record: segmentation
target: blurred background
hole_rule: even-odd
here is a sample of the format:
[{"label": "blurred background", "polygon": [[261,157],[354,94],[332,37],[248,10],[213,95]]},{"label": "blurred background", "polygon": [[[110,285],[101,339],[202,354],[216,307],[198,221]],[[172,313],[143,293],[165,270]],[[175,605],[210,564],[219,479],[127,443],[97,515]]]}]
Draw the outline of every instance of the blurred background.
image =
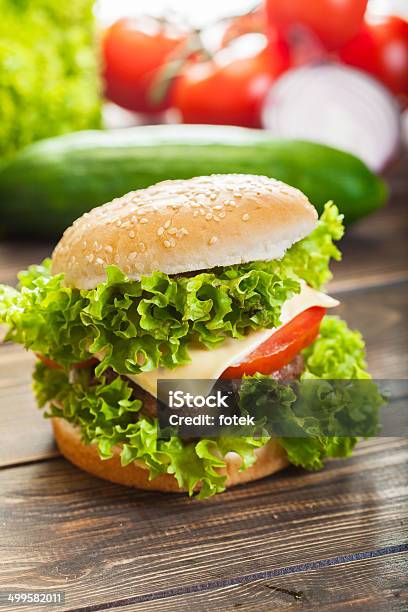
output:
[{"label": "blurred background", "polygon": [[[249,171],[294,181],[302,174],[299,185],[320,208],[324,201],[334,197],[350,222],[367,215],[386,201],[385,191],[374,181],[399,158],[404,139],[408,100],[408,2],[404,0],[263,0],[228,0],[199,3],[182,0],[96,0],[73,0],[68,4],[51,0],[0,0],[0,205],[2,209],[0,239],[57,239],[76,216],[128,189],[142,187],[157,180],[210,172]],[[329,146],[358,158],[334,157],[332,149],[299,147],[297,140]],[[318,194],[313,186],[317,165],[326,178]],[[197,128],[199,124],[232,128]],[[292,144],[285,150],[278,144],[283,140]],[[327,171],[335,165],[337,178]],[[265,149],[249,149],[262,142]],[[348,194],[341,188],[348,181]]]}]

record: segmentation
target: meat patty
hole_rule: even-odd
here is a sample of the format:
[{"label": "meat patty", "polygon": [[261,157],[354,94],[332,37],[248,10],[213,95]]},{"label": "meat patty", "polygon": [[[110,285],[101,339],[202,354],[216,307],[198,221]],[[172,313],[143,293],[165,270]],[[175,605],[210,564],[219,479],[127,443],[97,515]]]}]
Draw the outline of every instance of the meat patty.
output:
[{"label": "meat patty", "polygon": [[282,367],[281,369],[276,371],[271,374],[271,377],[279,381],[284,382],[289,382],[293,380],[299,379],[304,369],[304,361],[303,356],[299,354],[288,364]]},{"label": "meat patty", "polygon": [[[143,405],[142,409],[142,413],[152,418],[156,416],[157,410],[157,400],[148,392],[143,389],[135,382],[123,375],[120,376],[133,389],[132,398],[141,400]],[[282,382],[289,382],[293,380],[299,379],[304,369],[304,361],[302,355],[297,355],[290,363],[278,370],[272,373],[270,377]],[[107,383],[113,382],[119,375],[110,368],[108,368],[104,373]]]}]

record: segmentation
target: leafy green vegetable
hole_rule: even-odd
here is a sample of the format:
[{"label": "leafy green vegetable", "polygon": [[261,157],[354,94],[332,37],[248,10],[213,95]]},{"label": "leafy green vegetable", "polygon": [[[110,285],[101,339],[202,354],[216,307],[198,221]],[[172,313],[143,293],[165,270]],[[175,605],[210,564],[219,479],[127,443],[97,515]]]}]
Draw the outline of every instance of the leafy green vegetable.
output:
[{"label": "leafy green vegetable", "polygon": [[94,40],[92,0],[71,0],[67,2],[57,2],[53,0],[0,0],[0,59],[1,79],[0,102],[0,156],[8,156],[21,147],[35,140],[66,132],[100,126],[100,106]]},{"label": "leafy green vegetable", "polygon": [[[364,342],[360,333],[349,329],[345,322],[335,317],[328,316],[323,319],[320,329],[320,335],[312,345],[303,351],[306,367],[301,379],[343,379],[362,380],[371,378],[366,369]],[[319,435],[315,437],[297,438],[285,438],[280,440],[287,453],[290,462],[308,469],[320,469],[326,457],[345,457],[350,456],[355,445],[358,441],[357,436],[335,436]],[[378,410],[383,402],[375,384],[371,388],[365,385],[355,386],[351,396],[352,401],[347,404],[347,414],[349,419],[354,417],[355,421],[359,424],[365,419],[363,428],[367,436],[376,435],[378,426]],[[333,417],[343,404],[343,399],[340,395],[332,405],[329,398],[327,403],[328,415]],[[337,420],[331,424],[332,431],[339,432],[341,425]],[[362,391],[362,397],[357,391]]]},{"label": "leafy green vegetable", "polygon": [[337,207],[332,202],[328,202],[325,206],[317,227],[309,236],[295,244],[289,250],[285,258],[285,265],[293,270],[293,273],[302,278],[311,286],[318,289],[328,282],[332,278],[332,274],[329,268],[329,264],[331,259],[338,261],[341,259],[341,253],[335,245],[333,241],[339,241],[344,235],[343,216],[339,214]]},{"label": "leafy green vegetable", "polygon": [[[213,439],[202,439],[197,442],[186,442],[176,437],[166,440],[159,439],[157,421],[141,414],[141,401],[131,399],[131,387],[119,377],[107,385],[103,375],[91,386],[88,370],[76,371],[76,379],[72,384],[68,380],[68,374],[61,370],[52,369],[38,362],[34,374],[34,388],[40,407],[51,402],[50,415],[62,417],[80,427],[84,442],[97,444],[101,458],[110,458],[113,445],[120,445],[122,465],[126,465],[136,460],[143,461],[149,469],[151,479],[161,473],[174,474],[180,486],[192,494],[197,486],[201,486],[199,497],[204,498],[224,490],[225,478],[218,470],[226,465],[222,458],[230,451],[235,451],[243,459],[242,470],[250,467],[255,460],[254,451],[265,444],[270,437],[228,437]],[[241,396],[243,408],[248,407],[249,402],[270,402],[276,409],[279,405],[281,412],[276,415],[276,420],[303,429],[297,437],[278,438],[285,449],[291,462],[309,469],[319,469],[326,457],[344,457],[349,455],[359,438],[322,434],[318,430],[323,426],[337,433],[341,425],[341,419],[351,406],[344,404],[345,394],[334,396],[330,392],[322,403],[326,419],[308,413],[308,404],[295,406],[295,395],[292,388],[273,381],[272,389],[276,396],[271,398],[270,378],[257,376],[255,386],[251,377],[245,380]],[[368,435],[375,435],[377,425],[377,408],[383,402],[374,385],[370,388],[366,387],[359,402],[353,394],[353,405],[350,418],[363,423]],[[327,341],[329,335],[334,342],[349,342],[353,345],[359,334],[348,329],[342,321],[328,317],[323,320],[322,327]],[[305,356],[305,380],[310,376],[314,355],[320,351],[318,338]],[[349,364],[353,358],[360,366],[365,353],[351,349]],[[345,355],[338,352],[331,362],[335,374],[335,358],[340,372]],[[264,380],[269,386],[261,385]]]},{"label": "leafy green vegetable", "polygon": [[0,320],[8,324],[9,332],[6,338],[44,355],[67,367],[96,353],[105,355],[97,369],[99,375],[109,366],[119,373],[133,373],[155,369],[159,366],[172,368],[189,362],[188,343],[198,341],[210,349],[222,342],[227,337],[240,338],[251,329],[270,328],[278,326],[282,306],[286,300],[300,291],[300,279],[305,279],[316,288],[330,278],[329,265],[331,257],[340,258],[339,252],[332,243],[342,235],[341,216],[334,205],[328,203],[315,231],[289,249],[281,260],[254,262],[215,269],[189,277],[170,277],[158,271],[140,281],[131,281],[114,266],[107,267],[107,280],[94,289],[81,291],[63,286],[63,275],[51,276],[49,261],[42,266],[33,266],[19,275],[20,291],[0,286]]},{"label": "leafy green vegetable", "polygon": [[[304,357],[307,365],[302,376],[303,380],[318,379],[346,379],[358,380],[371,379],[366,369],[365,354],[365,346],[361,334],[357,331],[351,331],[344,322],[335,317],[328,317],[323,318],[320,330],[320,335],[314,343],[303,351]],[[325,457],[345,457],[351,455],[353,448],[358,441],[357,437],[320,435],[316,437],[298,438],[287,438],[280,440],[286,451],[290,462],[308,469],[321,469]],[[354,416],[357,422],[367,419],[363,428],[367,436],[376,434],[377,428],[378,409],[383,401],[375,385],[369,388],[365,385],[355,386],[351,397],[352,401],[347,406],[349,418]],[[338,432],[341,428],[339,422],[333,424],[334,430]],[[337,408],[343,405],[341,396],[336,403]],[[329,401],[327,408],[332,408]]]},{"label": "leafy green vegetable", "polygon": [[241,407],[259,419],[268,415],[268,422],[264,424],[268,431],[274,431],[286,451],[290,462],[311,470],[320,469],[326,457],[344,457],[350,455],[359,438],[376,435],[378,428],[378,411],[384,400],[366,370],[364,343],[359,332],[351,331],[344,322],[335,317],[326,316],[321,323],[320,335],[312,345],[303,351],[305,367],[301,382],[292,386],[280,384],[269,377],[258,374],[245,379],[241,389]]},{"label": "leafy green vegetable", "polygon": [[224,490],[225,477],[216,470],[225,466],[222,458],[230,449],[240,454],[243,460],[243,467],[249,467],[255,458],[253,453],[254,449],[263,445],[267,439],[239,438],[221,438],[217,440],[201,440],[197,442],[185,443],[177,437],[166,440],[159,439],[157,421],[138,414],[141,407],[141,401],[130,399],[132,388],[119,377],[108,384],[103,376],[93,385],[89,384],[89,370],[84,370],[76,372],[76,380],[72,385],[69,381],[67,373],[61,370],[52,369],[38,361],[34,374],[34,388],[39,405],[43,406],[50,401],[49,416],[59,416],[80,427],[84,443],[96,443],[102,460],[112,456],[112,447],[119,444],[122,448],[121,455],[122,466],[137,460],[142,461],[149,469],[151,479],[161,473],[174,474],[180,486],[189,491],[190,496],[200,483],[199,498],[204,498]]},{"label": "leafy green vegetable", "polygon": [[317,340],[309,347],[304,352],[308,367],[302,378],[335,379],[369,379],[370,375],[366,372],[365,347],[361,334],[357,331],[350,331],[345,322],[335,317],[325,317],[320,328],[320,334]]}]

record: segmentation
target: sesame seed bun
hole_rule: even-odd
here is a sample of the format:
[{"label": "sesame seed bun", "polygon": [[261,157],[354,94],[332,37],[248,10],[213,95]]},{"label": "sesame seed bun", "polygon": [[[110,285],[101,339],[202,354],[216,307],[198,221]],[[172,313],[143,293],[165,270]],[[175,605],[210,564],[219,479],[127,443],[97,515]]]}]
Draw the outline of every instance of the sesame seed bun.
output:
[{"label": "sesame seed bun", "polygon": [[105,267],[111,264],[116,265],[131,278],[138,279],[155,271],[161,271],[169,275],[258,260],[280,259],[290,246],[310,233],[316,225],[317,213],[303,193],[279,181],[262,176],[232,174],[206,176],[185,180],[164,181],[145,189],[135,191],[84,214],[64,234],[53,254],[52,273],[65,273],[65,284],[82,289],[92,289],[105,280]]},{"label": "sesame seed bun", "polygon": [[[161,474],[149,481],[149,471],[142,462],[136,461],[124,467],[120,463],[120,448],[115,446],[112,458],[104,460],[100,458],[96,445],[92,444],[86,445],[82,442],[79,429],[63,419],[55,417],[52,420],[54,434],[61,454],[76,466],[94,475],[109,481],[136,488],[169,492],[184,492],[184,489],[180,488],[174,476],[170,474]],[[280,470],[289,465],[284,449],[275,441],[271,440],[264,446],[255,450],[256,462],[248,469],[241,471],[242,461],[238,453],[230,452],[225,456],[226,468],[218,471],[226,475],[226,488],[263,478]]]}]

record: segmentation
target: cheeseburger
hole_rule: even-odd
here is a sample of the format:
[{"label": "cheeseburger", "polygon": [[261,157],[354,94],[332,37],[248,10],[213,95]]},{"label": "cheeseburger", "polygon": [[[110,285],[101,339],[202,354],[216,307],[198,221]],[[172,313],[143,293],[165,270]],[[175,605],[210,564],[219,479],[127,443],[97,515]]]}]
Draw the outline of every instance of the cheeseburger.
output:
[{"label": "cheeseburger", "polygon": [[240,175],[213,175],[184,180],[170,180],[130,193],[85,214],[67,229],[50,259],[19,274],[19,288],[0,287],[0,321],[7,327],[6,340],[18,342],[35,353],[34,390],[40,406],[47,406],[59,449],[67,459],[92,474],[124,485],[163,491],[186,491],[206,498],[231,486],[264,477],[292,463],[311,470],[321,467],[326,457],[348,455],[358,438],[318,435],[301,438],[279,438],[274,435],[183,439],[175,435],[166,439],[159,436],[156,408],[157,384],[160,379],[273,379],[278,381],[367,378],[361,334],[350,330],[343,321],[326,313],[339,303],[321,290],[330,277],[329,260],[341,258],[335,243],[343,234],[342,217],[334,205],[328,202],[320,219],[305,194],[279,181],[262,176]]}]

